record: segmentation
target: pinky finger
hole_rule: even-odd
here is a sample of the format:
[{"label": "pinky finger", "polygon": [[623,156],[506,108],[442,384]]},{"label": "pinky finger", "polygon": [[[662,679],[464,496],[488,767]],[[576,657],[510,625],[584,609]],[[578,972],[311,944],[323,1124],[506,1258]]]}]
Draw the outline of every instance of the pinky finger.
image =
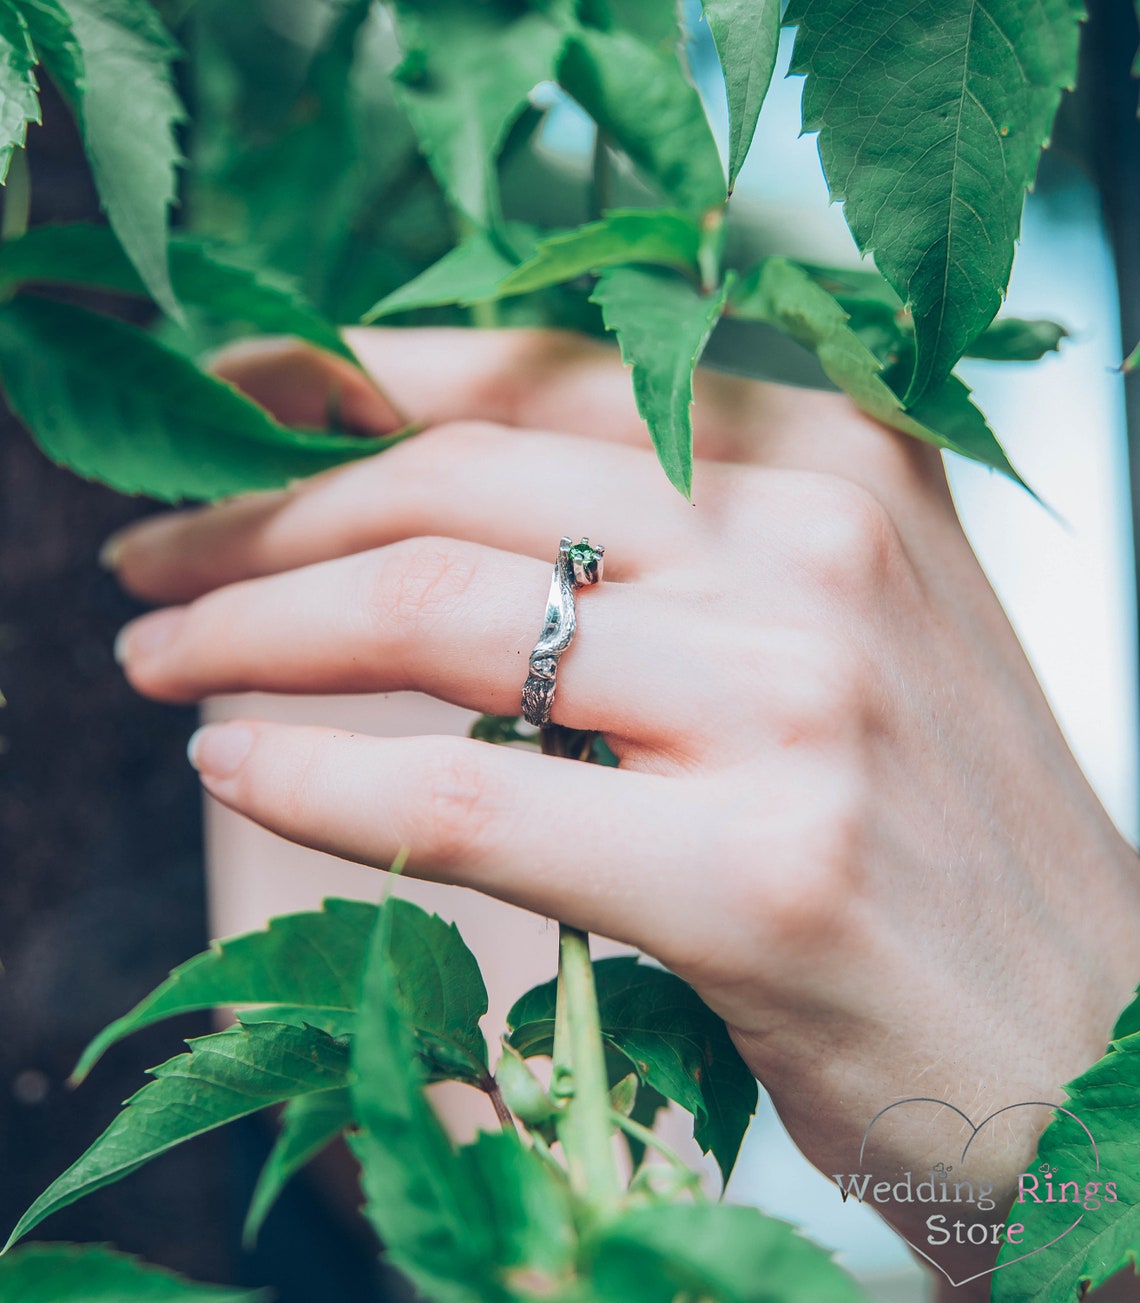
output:
[{"label": "pinky finger", "polygon": [[207,790],[221,802],[288,840],[383,869],[406,847],[408,875],[472,888],[526,909],[640,947],[668,963],[670,952],[701,943],[693,934],[692,866],[701,862],[708,845],[693,809],[676,799],[676,779],[607,768],[452,737],[376,738],[321,728],[237,721],[203,727],[191,740],[190,757]]}]

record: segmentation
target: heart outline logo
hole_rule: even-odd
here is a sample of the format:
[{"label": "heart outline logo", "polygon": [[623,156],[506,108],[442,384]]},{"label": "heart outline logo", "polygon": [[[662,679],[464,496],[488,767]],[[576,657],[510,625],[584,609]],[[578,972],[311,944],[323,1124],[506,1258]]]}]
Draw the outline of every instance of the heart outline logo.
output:
[{"label": "heart outline logo", "polygon": [[[984,1127],[1001,1114],[1023,1107],[1044,1107],[1069,1117],[1079,1125],[1087,1137],[1093,1153],[1096,1173],[1100,1172],[1099,1148],[1087,1125],[1074,1113],[1060,1105],[1043,1101],[1024,1101],[1004,1106],[988,1115],[975,1125],[967,1114],[947,1101],[931,1097],[910,1097],[888,1105],[873,1117],[864,1134],[859,1153],[859,1168],[863,1167],[865,1150],[873,1128],[889,1111],[907,1104],[922,1103],[934,1104],[949,1109],[960,1117],[972,1131],[962,1151],[959,1162],[964,1162],[972,1144]],[[960,1280],[955,1280],[944,1267],[899,1231],[900,1237],[913,1251],[939,1271],[955,1289],[961,1287],[1035,1255],[1053,1246],[1068,1236],[1084,1219],[1083,1211],[1063,1232],[1050,1241],[1014,1258]]]}]

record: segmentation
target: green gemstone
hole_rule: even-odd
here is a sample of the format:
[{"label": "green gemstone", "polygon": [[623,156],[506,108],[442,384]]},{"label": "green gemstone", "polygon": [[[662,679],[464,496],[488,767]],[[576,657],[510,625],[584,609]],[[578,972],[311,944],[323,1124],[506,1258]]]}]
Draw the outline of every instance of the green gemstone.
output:
[{"label": "green gemstone", "polygon": [[596,548],[589,544],[588,540],[584,539],[578,544],[572,545],[569,551],[569,556],[572,562],[576,562],[583,567],[587,567],[601,558],[604,549]]}]

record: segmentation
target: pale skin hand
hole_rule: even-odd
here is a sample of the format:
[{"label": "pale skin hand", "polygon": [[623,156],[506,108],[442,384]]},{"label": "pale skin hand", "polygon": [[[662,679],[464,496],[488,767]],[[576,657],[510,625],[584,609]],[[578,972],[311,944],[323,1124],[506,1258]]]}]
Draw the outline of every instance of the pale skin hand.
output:
[{"label": "pale skin hand", "polygon": [[[949,1100],[976,1119],[1019,1100],[1061,1100],[1060,1086],[1097,1058],[1140,973],[1140,872],[1070,756],[1018,644],[957,523],[937,452],[863,418],[846,399],[712,375],[697,377],[695,506],[686,504],[660,472],[613,351],[561,334],[358,331],[351,340],[399,407],[431,428],[389,452],[282,492],[148,521],[115,540],[111,559],[127,588],[168,608],[128,625],[120,646],[128,678],[143,694],[177,702],[246,689],[303,693],[421,690],[482,712],[514,714],[562,533],[606,545],[606,583],[579,595],[579,635],[561,665],[554,721],[603,732],[622,764],[614,771],[453,738],[383,739],[249,721],[215,726],[200,736],[194,757],[206,788],[221,801],[289,839],[383,868],[407,845],[410,874],[465,885],[642,948],[687,980],[722,1017],[801,1148],[826,1173],[853,1172],[865,1127],[885,1105],[915,1094]],[[219,370],[286,419],[315,425],[335,400],[342,422],[367,431],[393,428],[392,408],[346,364],[291,344],[231,351]],[[985,1174],[1006,1189],[1031,1158],[1043,1110],[1009,1114]],[[920,1168],[932,1151],[925,1123],[886,1135],[881,1170]],[[993,1248],[933,1254],[959,1277],[986,1268]],[[926,1210],[882,1209],[916,1243]],[[944,1154],[964,1143],[956,1118],[946,1118]]]}]

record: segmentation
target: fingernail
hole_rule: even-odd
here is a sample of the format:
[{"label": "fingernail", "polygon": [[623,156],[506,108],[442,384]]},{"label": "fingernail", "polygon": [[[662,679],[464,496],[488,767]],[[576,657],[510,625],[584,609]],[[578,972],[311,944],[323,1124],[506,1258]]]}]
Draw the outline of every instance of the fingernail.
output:
[{"label": "fingernail", "polygon": [[112,573],[117,571],[127,531],[119,530],[109,536],[102,545],[97,556],[97,563],[103,569]]},{"label": "fingernail", "polygon": [[234,774],[248,755],[254,740],[254,732],[247,726],[236,722],[202,726],[191,736],[187,748],[188,759],[193,767],[205,778],[226,779]]},{"label": "fingernail", "polygon": [[184,611],[179,608],[170,608],[143,616],[125,625],[119,632],[115,640],[113,654],[118,665],[125,665],[129,659],[138,660],[148,658],[156,653],[173,638],[184,618]]}]

